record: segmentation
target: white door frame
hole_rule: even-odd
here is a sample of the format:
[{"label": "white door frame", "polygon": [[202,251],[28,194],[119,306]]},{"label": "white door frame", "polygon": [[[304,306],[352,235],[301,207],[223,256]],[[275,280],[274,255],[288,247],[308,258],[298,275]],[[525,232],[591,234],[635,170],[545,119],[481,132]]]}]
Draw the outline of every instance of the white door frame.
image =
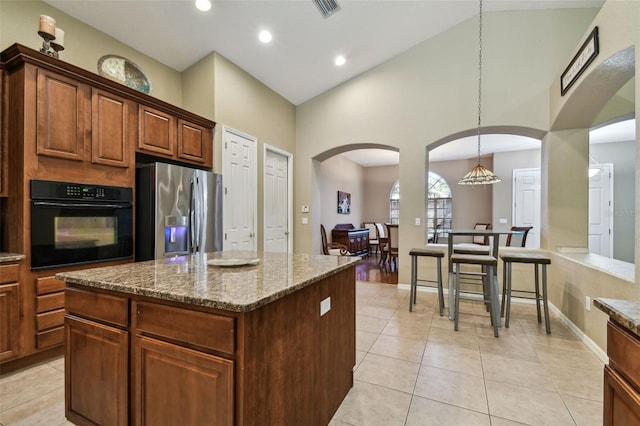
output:
[{"label": "white door frame", "polygon": [[[287,158],[287,229],[286,231],[288,236],[287,241],[287,249],[288,253],[293,253],[293,170],[293,154],[274,146],[267,144],[263,144],[263,165],[266,164],[266,160],[267,152],[270,151],[283,156]],[[263,223],[265,223],[266,215],[266,195],[263,189]],[[267,241],[263,241],[263,247],[264,249]],[[263,178],[263,186],[264,184],[264,176]]]},{"label": "white door frame", "polygon": [[[226,149],[227,135],[232,134],[248,140],[252,143],[252,150],[251,155],[253,158],[253,164],[250,171],[250,179],[254,188],[253,201],[253,206],[257,209],[257,138],[240,131],[234,129],[226,125],[222,125],[222,157],[223,179],[224,192],[223,197],[224,201],[223,206],[223,227],[224,231],[223,250],[229,250],[227,239],[227,233],[230,227],[229,216],[226,211],[225,203],[228,203],[228,196],[233,196],[233,194],[227,194],[227,190],[228,184],[224,181],[232,175],[229,169],[229,163],[230,159]],[[258,234],[257,225],[257,214],[253,214],[252,226],[253,250],[257,249]]]}]

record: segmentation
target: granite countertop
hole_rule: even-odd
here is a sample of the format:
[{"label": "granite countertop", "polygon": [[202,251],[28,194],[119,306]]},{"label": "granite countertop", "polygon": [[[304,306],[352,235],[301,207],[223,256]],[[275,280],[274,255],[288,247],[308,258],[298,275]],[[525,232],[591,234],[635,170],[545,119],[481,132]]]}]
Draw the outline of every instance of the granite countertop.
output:
[{"label": "granite countertop", "polygon": [[[356,257],[229,251],[176,257],[159,260],[125,264],[121,265],[58,273],[55,277],[73,284],[109,290],[237,312],[244,312],[253,310],[301,289],[335,273],[353,266],[360,260]],[[206,264],[209,259],[238,259],[261,258],[257,265],[226,267],[213,266]]]},{"label": "granite countertop", "polygon": [[26,256],[23,254],[12,253],[4,252],[0,252],[0,264],[4,263],[13,262],[24,260]]},{"label": "granite countertop", "polygon": [[610,316],[610,318],[622,325],[630,331],[640,337],[640,302],[629,300],[625,300],[602,298],[597,298],[593,300],[595,306]]}]

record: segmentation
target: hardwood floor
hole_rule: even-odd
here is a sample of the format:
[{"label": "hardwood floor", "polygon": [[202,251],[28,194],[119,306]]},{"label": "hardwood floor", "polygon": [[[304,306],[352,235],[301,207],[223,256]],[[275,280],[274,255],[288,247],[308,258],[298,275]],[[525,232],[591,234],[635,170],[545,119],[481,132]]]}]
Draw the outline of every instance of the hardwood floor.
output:
[{"label": "hardwood floor", "polygon": [[396,267],[390,268],[387,266],[382,266],[378,264],[379,256],[374,255],[361,259],[363,260],[356,265],[356,281],[365,281],[389,284],[398,284],[398,272]]}]

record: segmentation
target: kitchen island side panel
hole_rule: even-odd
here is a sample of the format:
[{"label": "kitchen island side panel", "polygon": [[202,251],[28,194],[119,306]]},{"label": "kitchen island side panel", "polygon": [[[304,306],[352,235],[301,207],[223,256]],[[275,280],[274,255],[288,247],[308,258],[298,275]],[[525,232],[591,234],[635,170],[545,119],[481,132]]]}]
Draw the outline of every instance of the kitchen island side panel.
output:
[{"label": "kitchen island side panel", "polygon": [[[351,267],[261,308],[244,314],[238,325],[240,329],[238,335],[241,342],[237,359],[242,359],[236,370],[237,397],[236,402],[237,424],[246,426],[264,424],[326,426],[353,384],[353,368],[355,364],[355,267]],[[321,316],[321,301],[327,302],[330,297],[330,309]]]}]

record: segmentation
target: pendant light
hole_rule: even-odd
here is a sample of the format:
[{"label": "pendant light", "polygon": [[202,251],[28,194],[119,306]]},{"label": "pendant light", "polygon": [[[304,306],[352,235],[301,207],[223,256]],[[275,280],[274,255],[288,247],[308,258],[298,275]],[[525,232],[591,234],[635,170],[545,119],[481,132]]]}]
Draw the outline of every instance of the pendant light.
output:
[{"label": "pendant light", "polygon": [[478,123],[477,134],[478,156],[478,164],[457,183],[463,185],[493,184],[502,181],[493,172],[481,165],[481,120],[482,90],[482,19],[483,15],[482,10],[482,0],[479,0],[479,54],[478,105]]}]

